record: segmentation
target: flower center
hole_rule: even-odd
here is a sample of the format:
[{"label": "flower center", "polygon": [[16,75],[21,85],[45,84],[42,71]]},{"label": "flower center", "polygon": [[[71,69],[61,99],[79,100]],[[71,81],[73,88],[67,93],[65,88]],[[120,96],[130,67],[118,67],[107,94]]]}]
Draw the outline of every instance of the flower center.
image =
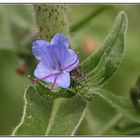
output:
[{"label": "flower center", "polygon": [[59,65],[58,63],[55,58],[54,60],[53,58],[53,61],[55,65],[53,66],[55,66],[55,70],[59,71],[56,73],[51,73],[48,75],[38,80],[45,80],[51,76],[55,76],[54,79],[53,83],[52,84],[52,88],[51,86],[50,90],[53,89],[54,85],[56,84],[57,76],[62,73],[64,73],[64,74],[68,72],[64,71],[76,64],[79,59],[79,57],[77,57],[75,61],[69,65],[63,68],[60,67],[60,63]]},{"label": "flower center", "polygon": [[56,70],[60,72],[62,71],[60,65],[56,59],[53,59],[55,71]]}]

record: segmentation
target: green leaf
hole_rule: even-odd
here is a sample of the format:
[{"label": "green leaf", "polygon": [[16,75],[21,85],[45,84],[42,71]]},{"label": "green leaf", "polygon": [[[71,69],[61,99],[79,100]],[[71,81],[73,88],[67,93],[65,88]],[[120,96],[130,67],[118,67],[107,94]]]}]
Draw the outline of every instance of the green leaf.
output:
[{"label": "green leaf", "polygon": [[60,97],[65,98],[70,98],[74,96],[75,94],[76,93],[69,90],[63,89],[61,89],[57,87],[57,88],[54,92],[50,91],[51,90],[47,87],[46,86],[43,82],[39,81],[36,85],[36,89],[39,95],[44,99],[49,100],[49,102],[53,102],[53,100],[57,98],[62,98]]},{"label": "green leaf", "polygon": [[[104,53],[98,66],[93,70],[89,73],[88,74],[89,80],[93,86],[97,86],[101,85],[107,80],[111,77],[118,68],[120,64],[123,57],[124,51],[124,36],[126,29],[127,22],[127,18],[125,14],[122,12],[117,16],[118,22],[116,23],[120,22],[119,26],[117,26],[119,31],[118,32],[115,39],[111,44],[112,48],[111,48]],[[111,38],[113,38],[112,36]]]},{"label": "green leaf", "polygon": [[108,91],[102,89],[96,88],[95,89],[91,89],[90,92],[93,94],[102,98],[112,106],[115,107],[119,111],[123,113],[132,120],[138,122],[140,122],[140,112],[137,111],[133,106],[130,101],[123,97],[119,97]]},{"label": "green leaf", "polygon": [[74,135],[76,131],[82,120],[85,113],[86,103],[79,96],[75,96],[69,99],[61,98],[55,100],[54,103],[50,102],[45,99],[45,100],[41,97],[33,87],[28,87],[25,92],[24,99],[25,104],[24,107],[23,114],[22,118],[20,122],[16,127],[13,132],[12,135],[32,135],[30,136],[37,135]]},{"label": "green leaf", "polygon": [[[90,103],[88,105],[89,111],[87,111],[86,116],[86,118],[90,127],[91,131],[92,129],[92,134],[97,135],[101,135],[101,133],[98,133],[103,129],[111,123],[109,123],[114,117],[115,116],[116,116],[117,111],[109,104],[102,98],[98,96],[94,96]],[[104,115],[105,114],[107,115]]]},{"label": "green leaf", "polygon": [[50,113],[52,108],[52,104],[48,103],[44,100],[41,99],[43,98],[40,98],[36,91],[33,87],[29,87],[25,90],[24,97],[24,105],[23,114],[22,118],[20,122],[14,130],[13,133],[13,135],[41,135],[45,134],[46,129],[46,125],[48,124],[51,113]]},{"label": "green leaf", "polygon": [[[82,68],[86,73],[91,72],[89,75],[89,77],[96,77],[96,72],[99,71],[98,73],[103,73],[101,75],[99,74],[97,80],[102,78],[104,79],[101,83],[106,80],[110,77],[112,76],[112,75],[118,67],[122,59],[124,48],[124,34],[126,30],[127,26],[127,17],[125,13],[124,12],[120,12],[117,17],[112,27],[110,32],[104,42],[102,46],[94,53],[87,58],[81,65]],[[92,70],[96,67],[97,67],[95,71]],[[99,67],[98,65],[99,63]]]},{"label": "green leaf", "polygon": [[[86,104],[79,96],[75,96],[75,97],[68,99],[57,99],[54,105],[58,103],[61,103],[59,107],[58,112],[55,114],[52,113],[52,121],[50,121],[50,126],[48,126],[48,128],[46,132],[46,135],[74,135],[76,131],[83,119],[86,109]],[[58,117],[55,117],[56,116]],[[54,117],[56,118],[53,118]]]}]

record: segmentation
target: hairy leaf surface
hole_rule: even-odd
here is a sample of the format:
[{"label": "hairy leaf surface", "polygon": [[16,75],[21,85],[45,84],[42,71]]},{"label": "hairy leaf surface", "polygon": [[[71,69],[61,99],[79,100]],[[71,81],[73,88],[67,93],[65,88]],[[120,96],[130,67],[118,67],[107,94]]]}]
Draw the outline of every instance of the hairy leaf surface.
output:
[{"label": "hairy leaf surface", "polygon": [[127,17],[125,13],[124,12],[120,12],[117,17],[112,27],[110,32],[104,42],[102,46],[93,54],[86,59],[81,65],[81,66],[86,73],[88,73],[89,81],[92,82],[92,85],[96,85],[96,86],[101,84],[112,76],[117,69],[122,59],[124,51],[124,36],[127,26]]},{"label": "hairy leaf surface", "polygon": [[140,112],[139,112],[135,109],[133,105],[129,100],[124,97],[121,97],[117,96],[114,94],[106,90],[101,89],[97,88],[93,89],[91,89],[90,92],[102,98],[112,106],[116,108],[119,111],[123,113],[132,120],[140,123]]},{"label": "hairy leaf surface", "polygon": [[50,102],[45,99],[41,98],[41,97],[33,87],[30,87],[26,89],[24,97],[24,104],[25,102],[22,118],[20,122],[14,130],[12,134],[13,135],[26,135],[30,136],[39,135],[74,135],[82,120],[85,113],[86,103],[79,96],[75,96],[69,99],[61,98],[55,100],[54,103]]}]

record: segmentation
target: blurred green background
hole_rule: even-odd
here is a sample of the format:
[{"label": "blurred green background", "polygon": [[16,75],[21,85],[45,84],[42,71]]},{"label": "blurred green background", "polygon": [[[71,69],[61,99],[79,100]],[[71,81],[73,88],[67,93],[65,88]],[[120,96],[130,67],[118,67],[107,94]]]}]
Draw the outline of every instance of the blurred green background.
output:
[{"label": "blurred green background", "polygon": [[[33,25],[34,21],[34,14],[32,5],[27,5],[0,5],[0,72],[0,135],[10,135],[13,129],[19,121],[22,113],[23,101],[23,95],[25,87],[30,83],[29,78],[28,80],[27,75],[33,73],[34,64],[31,62],[34,58],[31,53],[32,32],[36,29]],[[140,24],[140,5],[112,5],[79,4],[75,5],[68,5],[69,9],[68,14],[69,22],[71,29],[78,24],[84,19],[97,10],[102,7],[105,9],[93,17],[85,24],[78,29],[71,32],[73,40],[73,45],[74,49],[80,52],[80,57],[82,61],[89,55],[97,49],[102,43],[108,33],[113,22],[117,14],[120,10],[124,10],[128,16],[128,29],[125,42],[125,53],[124,58],[120,67],[112,79],[105,84],[105,88],[113,92],[118,95],[122,95],[129,98],[129,91],[131,87],[133,87],[140,73],[140,32],[139,28]],[[100,128],[104,126],[118,114],[116,110],[106,103],[101,99],[95,99],[93,106],[89,105],[90,112],[87,112],[85,119],[76,135],[95,135],[100,134]],[[107,133],[108,135],[115,134],[140,134],[140,129],[139,125],[132,122],[126,118],[121,124],[121,129],[114,128]],[[125,125],[130,123],[129,127]]]}]

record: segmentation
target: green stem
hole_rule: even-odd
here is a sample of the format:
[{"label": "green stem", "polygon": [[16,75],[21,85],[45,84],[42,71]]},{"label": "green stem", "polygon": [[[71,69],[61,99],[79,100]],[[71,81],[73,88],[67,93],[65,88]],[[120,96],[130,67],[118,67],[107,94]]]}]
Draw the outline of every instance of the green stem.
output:
[{"label": "green stem", "polygon": [[39,30],[39,34],[41,39],[45,39],[49,41],[50,41],[53,36],[57,33],[62,33],[66,35],[68,37],[70,37],[69,32],[69,28],[66,14],[67,12],[67,7],[65,5],[61,4],[62,5],[56,5],[44,4],[42,5],[34,5],[34,9],[36,14],[35,17],[36,15],[36,22],[38,26]]}]

